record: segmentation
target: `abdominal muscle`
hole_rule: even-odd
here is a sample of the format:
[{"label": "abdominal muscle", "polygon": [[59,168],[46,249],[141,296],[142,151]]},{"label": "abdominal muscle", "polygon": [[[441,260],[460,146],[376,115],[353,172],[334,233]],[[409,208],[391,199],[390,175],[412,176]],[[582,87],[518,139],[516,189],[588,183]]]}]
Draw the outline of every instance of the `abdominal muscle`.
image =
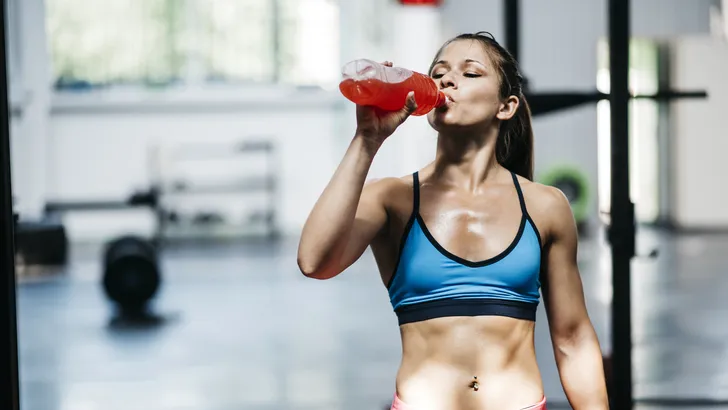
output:
[{"label": "abdominal muscle", "polygon": [[[402,339],[403,355],[396,382],[397,396],[409,407],[419,410],[496,410],[522,409],[540,402],[544,396],[540,373],[536,361],[534,346],[534,322],[503,317],[484,316],[480,317],[446,317],[402,325],[400,329]],[[477,392],[471,385],[477,376],[478,388]]]}]

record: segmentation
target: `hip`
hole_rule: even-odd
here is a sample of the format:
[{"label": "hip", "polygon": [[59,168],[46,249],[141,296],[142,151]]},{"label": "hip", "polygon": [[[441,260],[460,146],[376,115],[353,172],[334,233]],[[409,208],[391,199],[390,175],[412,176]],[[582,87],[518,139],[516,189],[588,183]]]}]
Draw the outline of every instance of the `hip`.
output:
[{"label": "hip", "polygon": [[[424,410],[410,405],[401,400],[397,394],[395,394],[390,410]],[[518,410],[547,410],[546,403],[546,397],[544,396],[539,402],[529,406],[522,408]]]}]

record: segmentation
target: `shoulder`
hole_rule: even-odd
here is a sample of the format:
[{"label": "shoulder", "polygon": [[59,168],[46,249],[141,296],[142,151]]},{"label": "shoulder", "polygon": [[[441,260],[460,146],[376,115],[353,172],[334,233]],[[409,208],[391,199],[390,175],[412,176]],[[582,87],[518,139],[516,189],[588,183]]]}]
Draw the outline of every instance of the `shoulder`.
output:
[{"label": "shoulder", "polygon": [[562,191],[558,188],[527,180],[519,177],[519,182],[521,186],[529,215],[539,227],[542,234],[552,237],[561,233],[565,230],[570,230],[575,224],[572,209],[568,199]]},{"label": "shoulder", "polygon": [[370,192],[382,194],[392,194],[401,191],[409,190],[411,191],[413,187],[413,179],[412,175],[407,175],[409,176],[397,177],[371,178],[367,180],[364,185],[364,189]]},{"label": "shoulder", "polygon": [[389,177],[367,180],[364,186],[363,192],[363,196],[372,199],[377,199],[386,205],[403,199],[410,200],[413,192],[413,179],[412,175],[400,177]]},{"label": "shoulder", "polygon": [[552,212],[566,212],[571,213],[571,208],[568,199],[562,191],[555,187],[539,183],[526,180],[519,177],[519,182],[522,188],[523,194],[529,208],[544,208]]}]

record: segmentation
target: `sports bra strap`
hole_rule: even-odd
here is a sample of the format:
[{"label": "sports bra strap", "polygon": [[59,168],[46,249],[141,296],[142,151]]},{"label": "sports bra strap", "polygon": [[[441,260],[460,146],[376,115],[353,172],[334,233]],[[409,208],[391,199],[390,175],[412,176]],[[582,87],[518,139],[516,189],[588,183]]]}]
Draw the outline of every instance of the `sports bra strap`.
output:
[{"label": "sports bra strap", "polygon": [[413,210],[414,214],[418,214],[419,210],[419,182],[418,171],[417,171],[413,173]]},{"label": "sports bra strap", "polygon": [[517,192],[522,212],[525,215],[527,215],[527,211],[524,197],[522,192],[521,187],[518,181],[517,175],[515,173],[511,172],[515,187],[516,187]]}]

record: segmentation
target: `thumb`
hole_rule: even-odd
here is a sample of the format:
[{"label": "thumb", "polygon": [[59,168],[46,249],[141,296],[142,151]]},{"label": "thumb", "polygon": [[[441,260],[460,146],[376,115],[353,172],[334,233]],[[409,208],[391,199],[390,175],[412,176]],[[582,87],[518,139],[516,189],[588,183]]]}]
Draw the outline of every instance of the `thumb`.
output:
[{"label": "thumb", "polygon": [[400,113],[403,118],[403,120],[416,111],[417,107],[417,104],[415,99],[415,95],[414,91],[410,91],[407,95],[405,103],[405,106],[401,109]]}]

